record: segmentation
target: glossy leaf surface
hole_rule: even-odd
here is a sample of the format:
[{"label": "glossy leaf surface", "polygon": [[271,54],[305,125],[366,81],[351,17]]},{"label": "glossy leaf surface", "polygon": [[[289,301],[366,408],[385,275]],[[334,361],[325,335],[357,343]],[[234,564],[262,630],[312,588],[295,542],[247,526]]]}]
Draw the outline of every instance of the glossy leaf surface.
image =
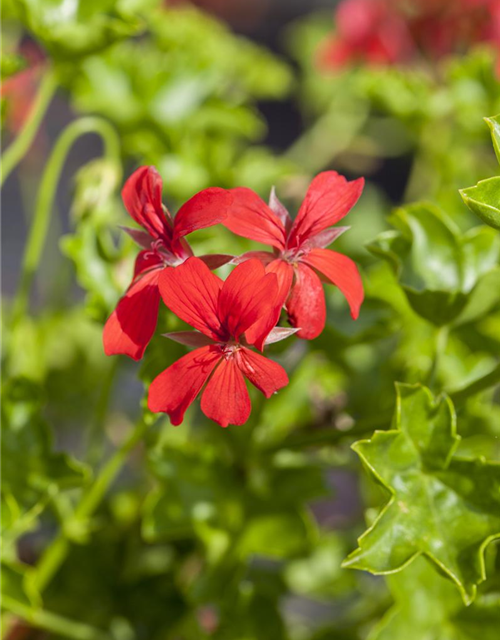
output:
[{"label": "glossy leaf surface", "polygon": [[475,598],[477,584],[485,579],[484,550],[489,542],[500,535],[500,465],[483,459],[467,459],[454,455],[460,439],[456,432],[456,416],[451,401],[444,396],[435,400],[426,387],[399,384],[397,388],[398,398],[393,430],[375,433],[372,439],[356,442],[352,447],[375,478],[392,493],[391,498],[371,527],[359,540],[359,547],[344,561],[344,566],[384,574],[400,570],[422,553],[429,558],[456,583],[466,604]]}]

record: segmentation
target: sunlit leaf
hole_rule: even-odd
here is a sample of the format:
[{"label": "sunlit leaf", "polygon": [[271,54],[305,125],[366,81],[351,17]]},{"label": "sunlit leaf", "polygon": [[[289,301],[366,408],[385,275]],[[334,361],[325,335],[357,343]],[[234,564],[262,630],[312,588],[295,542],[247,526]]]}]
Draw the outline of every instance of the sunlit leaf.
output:
[{"label": "sunlit leaf", "polygon": [[483,276],[497,266],[500,247],[497,238],[487,230],[474,229],[461,236],[457,229],[439,209],[427,204],[416,204],[397,211],[391,220],[398,230],[384,232],[366,247],[375,255],[384,258],[393,268],[413,309],[421,316],[437,325],[447,324],[453,321],[465,307],[469,296]]},{"label": "sunlit leaf", "polygon": [[435,400],[425,387],[398,384],[398,398],[393,430],[383,432],[376,432],[371,440],[358,441],[353,447],[373,476],[391,492],[391,498],[371,527],[358,541],[359,547],[344,561],[344,566],[384,574],[400,570],[421,554],[426,555],[457,585],[466,604],[474,600],[477,584],[485,579],[484,552],[488,543],[500,535],[500,465],[483,459],[465,459],[454,454],[459,441],[456,431],[456,419],[452,403],[445,396]]},{"label": "sunlit leaf", "polygon": [[500,177],[494,177],[481,181],[475,186],[464,189],[460,192],[464,201],[471,210],[475,213],[487,224],[497,229],[500,229]]},{"label": "sunlit leaf", "polygon": [[420,640],[427,638],[434,640],[476,640],[480,638],[487,640],[497,640],[500,621],[500,594],[496,593],[479,596],[472,606],[466,608],[452,584],[443,577],[424,558],[419,558],[402,572],[388,576],[387,580],[395,601],[394,605],[385,615],[369,636],[369,640]]},{"label": "sunlit leaf", "polygon": [[30,31],[51,53],[59,62],[67,62],[70,57],[87,55],[103,49],[118,40],[132,35],[140,29],[141,23],[134,15],[120,10],[120,0],[52,0],[19,0],[14,5],[16,13]]}]

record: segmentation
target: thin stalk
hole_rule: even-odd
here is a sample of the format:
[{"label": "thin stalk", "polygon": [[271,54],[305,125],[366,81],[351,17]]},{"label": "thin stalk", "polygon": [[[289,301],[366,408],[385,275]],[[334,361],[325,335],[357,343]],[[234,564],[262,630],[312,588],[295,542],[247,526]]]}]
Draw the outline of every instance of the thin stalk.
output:
[{"label": "thin stalk", "polygon": [[0,179],[0,187],[4,182],[17,165],[27,153],[39,128],[57,88],[57,82],[55,73],[53,69],[48,69],[42,79],[39,90],[22,131],[6,150],[2,158],[2,169]]},{"label": "thin stalk", "polygon": [[481,378],[474,381],[462,389],[454,392],[450,392],[449,395],[452,400],[455,404],[460,404],[470,397],[488,389],[500,383],[500,363],[493,370]]},{"label": "thin stalk", "polygon": [[[149,426],[149,422],[141,419],[136,425],[130,435],[105,464],[94,482],[83,495],[74,512],[72,521],[85,521],[93,514],[104,498],[110,486],[123,466],[130,452],[141,439]],[[61,566],[69,549],[69,541],[62,529],[45,551],[36,569],[36,584],[39,590],[43,591]]]},{"label": "thin stalk", "polygon": [[2,603],[2,608],[12,614],[24,620],[32,626],[43,630],[55,635],[65,637],[74,640],[112,640],[112,636],[106,632],[81,622],[72,620],[51,612],[36,608],[32,608],[7,596],[3,596]]},{"label": "thin stalk", "polygon": [[442,360],[447,345],[449,333],[449,327],[445,325],[438,328],[435,335],[435,346],[434,355],[428,378],[428,386],[430,387],[434,386],[437,381]]},{"label": "thin stalk", "polygon": [[110,365],[107,373],[103,381],[94,416],[88,428],[88,435],[87,433],[88,443],[87,450],[88,452],[86,460],[89,465],[93,467],[101,457],[103,446],[103,428],[108,410],[115,381],[120,362],[120,358],[114,357]]},{"label": "thin stalk", "polygon": [[329,446],[337,444],[347,439],[359,438],[372,433],[375,429],[384,427],[391,424],[393,413],[392,409],[389,411],[385,411],[374,417],[358,420],[350,429],[342,430],[335,427],[321,428],[314,430],[305,430],[305,432],[291,437],[278,444],[274,444],[267,447],[263,450],[267,454],[272,454],[283,449],[303,449],[310,446],[318,446],[325,445]]},{"label": "thin stalk", "polygon": [[43,174],[38,192],[35,212],[24,254],[19,288],[14,302],[12,320],[14,325],[25,314],[28,306],[30,292],[34,276],[38,268],[45,243],[53,208],[53,204],[60,175],[70,148],[79,137],[85,134],[94,133],[100,135],[104,143],[104,156],[115,162],[117,167],[121,167],[119,154],[120,146],[119,139],[116,132],[112,126],[104,120],[96,117],[85,117],[70,123],[62,133],[56,143]]}]

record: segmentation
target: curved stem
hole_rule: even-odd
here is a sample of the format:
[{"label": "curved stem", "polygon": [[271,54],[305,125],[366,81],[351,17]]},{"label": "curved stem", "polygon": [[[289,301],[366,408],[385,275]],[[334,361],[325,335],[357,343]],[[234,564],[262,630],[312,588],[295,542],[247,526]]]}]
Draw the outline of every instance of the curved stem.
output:
[{"label": "curved stem", "polygon": [[460,404],[470,397],[476,394],[486,390],[500,383],[500,363],[494,369],[484,376],[472,382],[464,388],[449,393],[450,397],[455,404]]},{"label": "curved stem", "polygon": [[104,143],[104,156],[109,158],[121,169],[120,154],[120,143],[117,133],[109,123],[102,119],[95,117],[86,117],[75,121],[68,125],[57,140],[42,177],[37,196],[37,202],[33,220],[24,254],[20,283],[13,309],[13,323],[23,316],[27,309],[32,282],[40,261],[48,230],[58,182],[65,160],[70,149],[76,140],[84,134],[93,133],[100,135]]},{"label": "curved stem", "polygon": [[[78,527],[78,520],[82,525],[93,514],[105,496],[107,491],[124,464],[130,452],[141,439],[151,422],[141,418],[138,422],[130,435],[111,457],[102,468],[96,479],[83,495],[73,514],[72,521]],[[41,592],[46,587],[63,563],[69,549],[69,541],[64,532],[60,532],[45,551],[36,569],[36,586]],[[67,528],[71,528],[71,522]]]},{"label": "curved stem", "polygon": [[69,638],[73,640],[112,640],[112,636],[106,632],[81,622],[72,620],[51,612],[46,611],[42,609],[35,609],[11,598],[4,595],[2,605],[3,609],[24,620],[32,626],[49,632],[58,636]]},{"label": "curved stem", "polygon": [[36,134],[45,115],[57,88],[57,82],[55,73],[52,69],[48,69],[43,78],[37,95],[25,124],[21,132],[17,137],[5,151],[2,158],[2,170],[0,178],[0,186],[2,185],[13,170],[29,150]]}]

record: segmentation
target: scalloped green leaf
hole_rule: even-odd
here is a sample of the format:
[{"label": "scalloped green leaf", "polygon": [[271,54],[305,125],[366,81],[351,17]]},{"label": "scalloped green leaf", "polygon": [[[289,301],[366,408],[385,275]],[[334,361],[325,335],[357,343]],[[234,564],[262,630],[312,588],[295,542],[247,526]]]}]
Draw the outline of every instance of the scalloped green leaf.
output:
[{"label": "scalloped green leaf", "polygon": [[358,540],[359,547],[345,560],[343,566],[365,570],[375,574],[388,574],[401,570],[421,554],[426,555],[457,585],[466,604],[474,600],[477,585],[485,579],[484,552],[489,542],[500,536],[500,464],[482,459],[462,458],[454,454],[460,439],[456,432],[456,418],[452,402],[445,395],[435,399],[427,388],[420,385],[397,384],[397,402],[393,430],[376,432],[372,438],[354,443],[353,448],[376,480],[391,492],[391,499],[382,510],[373,524]]},{"label": "scalloped green leaf", "polygon": [[373,254],[386,260],[394,271],[414,311],[422,317],[439,326],[451,323],[464,309],[472,292],[482,277],[497,265],[500,246],[496,235],[480,229],[474,229],[462,235],[442,211],[430,204],[420,203],[397,210],[391,220],[397,230],[384,232],[367,245],[368,250]]},{"label": "scalloped green leaf", "polygon": [[368,640],[420,640],[424,638],[431,640],[497,640],[500,626],[500,593],[494,593],[480,596],[470,607],[465,608],[460,597],[451,583],[435,571],[429,562],[420,557],[404,571],[387,577],[387,581],[395,602],[369,635]]},{"label": "scalloped green leaf", "polygon": [[496,229],[500,229],[500,177],[493,177],[488,179],[481,181],[475,186],[461,190],[460,193],[466,205],[487,224]]}]

